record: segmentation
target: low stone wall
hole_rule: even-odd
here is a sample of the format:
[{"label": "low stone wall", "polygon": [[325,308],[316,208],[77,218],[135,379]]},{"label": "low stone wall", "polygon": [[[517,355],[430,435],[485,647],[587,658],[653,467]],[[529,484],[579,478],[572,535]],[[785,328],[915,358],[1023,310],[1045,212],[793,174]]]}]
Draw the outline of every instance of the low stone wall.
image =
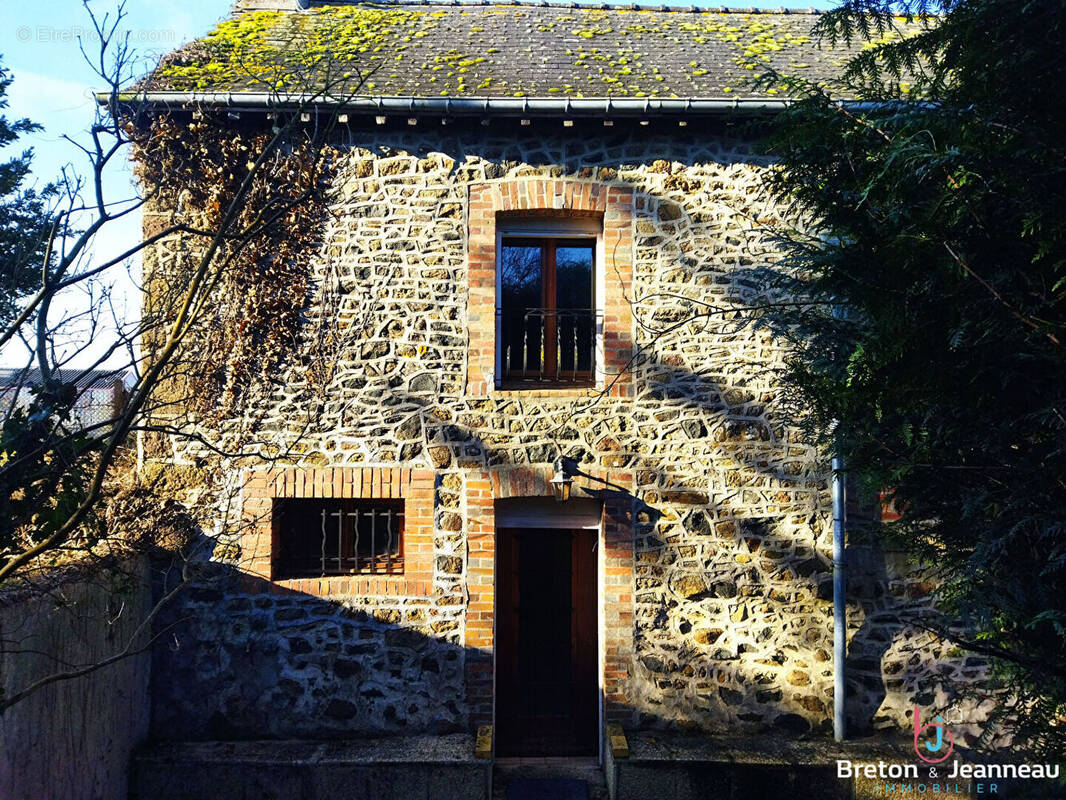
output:
[{"label": "low stone wall", "polygon": [[[627,732],[628,756],[619,758],[607,747],[605,769],[611,800],[700,800],[711,797],[721,800],[746,800],[754,797],[796,800],[866,800],[888,796],[905,800],[946,795],[963,798],[989,796],[1039,798],[1058,797],[1050,783],[1011,781],[946,780],[951,768],[936,769],[930,778],[928,765],[921,765],[903,736],[836,743],[822,740],[800,740],[770,737],[696,736],[690,734],[658,732]],[[872,778],[838,777],[837,760],[870,765],[906,765],[917,770],[918,778]]]},{"label": "low stone wall", "polygon": [[[150,658],[142,652],[78,678],[50,684],[8,709],[0,719],[0,798],[16,800],[92,800],[127,797],[127,766],[131,751],[147,733],[149,706],[148,691]],[[0,596],[0,687],[6,697],[18,692],[41,678],[103,660],[123,650],[152,607],[147,567],[142,561],[123,575],[103,575],[51,587],[46,595]]]}]

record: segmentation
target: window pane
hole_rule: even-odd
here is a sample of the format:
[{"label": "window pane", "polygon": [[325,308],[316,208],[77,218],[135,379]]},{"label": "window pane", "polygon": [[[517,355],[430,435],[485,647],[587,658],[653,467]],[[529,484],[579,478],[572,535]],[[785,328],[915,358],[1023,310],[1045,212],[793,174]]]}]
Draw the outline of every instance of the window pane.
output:
[{"label": "window pane", "polygon": [[556,249],[557,295],[556,307],[560,309],[572,309],[591,310],[593,297],[592,285],[593,267],[593,248],[590,244],[559,244]]},{"label": "window pane", "polygon": [[593,293],[593,244],[583,243],[559,243],[556,249],[557,301],[559,328],[557,334],[559,353],[559,365],[561,373],[586,372],[591,370],[595,337]]},{"label": "window pane", "polygon": [[542,249],[541,245],[504,240],[501,255],[501,320],[504,349],[503,362],[505,373],[539,371],[541,363],[541,344],[543,325],[542,304]]}]

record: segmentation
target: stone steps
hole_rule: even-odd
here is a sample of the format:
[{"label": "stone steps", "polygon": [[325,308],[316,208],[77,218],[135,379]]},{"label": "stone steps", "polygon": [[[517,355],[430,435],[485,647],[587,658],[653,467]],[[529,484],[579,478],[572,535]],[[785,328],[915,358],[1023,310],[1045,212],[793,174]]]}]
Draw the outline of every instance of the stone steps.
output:
[{"label": "stone steps", "polygon": [[587,785],[589,800],[609,800],[604,771],[595,759],[579,758],[497,758],[494,765],[493,776],[493,800],[512,800],[508,790],[513,781],[527,779],[565,779],[581,781]]}]

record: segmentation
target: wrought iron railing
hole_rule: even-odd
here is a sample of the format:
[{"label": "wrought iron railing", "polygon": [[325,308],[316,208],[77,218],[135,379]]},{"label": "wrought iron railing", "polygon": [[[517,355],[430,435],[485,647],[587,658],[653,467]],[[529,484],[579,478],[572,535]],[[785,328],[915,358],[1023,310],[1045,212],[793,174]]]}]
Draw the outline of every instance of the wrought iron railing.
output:
[{"label": "wrought iron railing", "polygon": [[588,384],[593,382],[596,364],[597,329],[601,316],[592,310],[527,308],[515,311],[499,309],[502,352],[502,377],[505,382],[531,382],[555,384]]}]

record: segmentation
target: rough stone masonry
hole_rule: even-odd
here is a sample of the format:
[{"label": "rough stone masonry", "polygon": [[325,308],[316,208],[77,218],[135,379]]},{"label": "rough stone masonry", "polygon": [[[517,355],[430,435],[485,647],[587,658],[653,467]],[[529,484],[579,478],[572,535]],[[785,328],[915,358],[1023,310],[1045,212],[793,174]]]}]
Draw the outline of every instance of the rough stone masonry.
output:
[{"label": "rough stone masonry", "polygon": [[[759,182],[766,160],[725,128],[597,130],[594,135],[537,122],[534,127],[354,131],[331,189],[331,208],[314,278],[324,314],[326,289],[339,353],[320,413],[308,427],[298,369],[259,390],[231,431],[253,429],[272,453],[289,452],[273,469],[382,468],[432,471],[432,560],[426,585],[390,595],[392,584],[314,583],[277,592],[266,570],[253,580],[236,580],[248,537],[223,538],[214,549],[217,576],[190,591],[162,624],[183,620],[155,651],[154,732],[163,737],[354,734],[462,730],[481,719],[485,698],[472,696],[473,666],[491,664],[491,640],[472,636],[480,599],[473,533],[480,507],[470,486],[489,477],[505,486],[508,474],[542,481],[557,447],[584,470],[621,486],[629,502],[621,543],[628,544],[631,569],[619,569],[613,621],[612,715],[629,725],[686,725],[717,731],[825,732],[832,710],[831,511],[825,462],[790,420],[796,411],[774,381],[784,351],[767,334],[744,324],[745,308],[772,299],[761,293],[750,272],[777,257],[764,223],[785,211],[768,203]],[[476,366],[487,361],[476,342],[490,340],[492,321],[472,312],[472,195],[484,190],[521,201],[526,209],[566,214],[568,198],[618,191],[630,204],[621,227],[631,249],[631,262],[602,277],[622,319],[627,349],[620,391],[501,391]],[[948,698],[945,680],[980,680],[986,667],[979,659],[957,657],[901,621],[901,608],[926,602],[921,584],[905,578],[891,556],[854,546],[849,594],[849,703],[854,725],[905,727],[911,704],[943,704]],[[174,454],[178,462],[207,459],[232,486],[256,474],[254,461],[217,459],[191,448]],[[178,252],[166,241],[154,249],[154,267],[165,271]],[[979,722],[986,706],[969,708],[967,720]],[[549,194],[537,210],[533,184]],[[544,485],[514,494],[544,494]]]}]

